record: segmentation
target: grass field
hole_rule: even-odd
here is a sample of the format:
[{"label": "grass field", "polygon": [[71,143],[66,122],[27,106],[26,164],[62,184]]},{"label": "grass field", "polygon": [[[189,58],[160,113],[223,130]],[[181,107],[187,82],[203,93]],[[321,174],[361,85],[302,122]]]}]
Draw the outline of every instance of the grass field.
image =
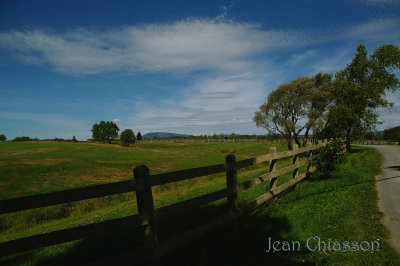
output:
[{"label": "grass field", "polygon": [[[321,179],[316,175],[279,199],[275,205],[263,208],[186,246],[163,258],[166,264],[187,265],[187,258],[196,258],[192,264],[201,265],[226,261],[235,265],[251,264],[258,265],[265,262],[312,264],[375,264],[379,261],[395,264],[399,261],[398,255],[387,244],[388,233],[380,223],[381,214],[376,208],[376,192],[374,188],[374,175],[379,172],[379,163],[382,159],[375,150],[357,148],[356,152],[347,155],[349,161],[327,179]],[[102,144],[41,142],[37,143],[0,143],[0,195],[2,199],[128,179],[132,178],[132,170],[135,165],[146,164],[152,173],[157,173],[223,163],[227,154],[234,153],[239,160],[267,153],[272,144],[280,151],[286,150],[285,144],[246,143],[184,144],[155,143],[139,144],[129,148]],[[9,214],[0,217],[0,241],[4,241],[54,230],[130,215],[137,212],[134,192],[125,194]],[[140,231],[135,230],[94,239],[76,241],[15,255],[0,259],[0,263],[16,265],[65,265],[78,264],[111,255],[131,251],[133,247],[141,245]],[[304,245],[307,238],[316,235],[324,239],[359,241],[379,239],[382,244],[380,252],[289,252],[265,253],[268,235],[278,240],[298,240]],[[221,189],[226,186],[224,173],[152,188],[156,208],[189,198]],[[159,222],[160,240],[166,239],[224,212],[226,200],[221,200],[186,214]],[[260,165],[247,168],[238,174],[239,183],[264,173],[269,166]],[[244,204],[265,192],[265,185],[261,185],[240,194],[239,204]],[[291,178],[289,174],[279,179],[280,184]],[[290,160],[279,161],[279,167],[290,164]],[[187,256],[178,255],[184,252]]]}]

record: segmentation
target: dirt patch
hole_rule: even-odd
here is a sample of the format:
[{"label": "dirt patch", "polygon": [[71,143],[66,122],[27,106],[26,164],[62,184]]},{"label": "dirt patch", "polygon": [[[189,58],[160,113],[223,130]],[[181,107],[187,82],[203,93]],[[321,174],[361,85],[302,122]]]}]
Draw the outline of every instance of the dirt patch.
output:
[{"label": "dirt patch", "polygon": [[73,162],[74,160],[75,159],[65,158],[60,158],[58,159],[49,159],[31,160],[21,160],[20,162],[24,164],[33,165],[51,165],[68,162]]},{"label": "dirt patch", "polygon": [[54,151],[60,149],[58,148],[35,148],[37,149],[32,149],[19,151],[11,154],[9,155],[13,156],[32,153],[37,153],[50,151]]}]

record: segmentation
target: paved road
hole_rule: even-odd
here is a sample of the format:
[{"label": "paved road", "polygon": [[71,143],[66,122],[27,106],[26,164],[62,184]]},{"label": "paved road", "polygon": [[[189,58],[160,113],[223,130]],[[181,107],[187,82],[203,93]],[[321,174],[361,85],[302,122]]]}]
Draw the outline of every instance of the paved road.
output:
[{"label": "paved road", "polygon": [[376,149],[381,152],[384,158],[383,169],[383,174],[376,177],[379,200],[379,207],[385,214],[384,224],[392,231],[392,244],[400,253],[400,145],[367,145]]}]

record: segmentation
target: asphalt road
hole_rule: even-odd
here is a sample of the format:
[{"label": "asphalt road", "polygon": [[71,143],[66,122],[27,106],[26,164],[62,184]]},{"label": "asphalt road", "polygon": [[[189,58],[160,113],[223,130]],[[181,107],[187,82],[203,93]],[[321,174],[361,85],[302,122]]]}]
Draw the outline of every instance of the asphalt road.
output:
[{"label": "asphalt road", "polygon": [[392,232],[392,237],[391,241],[393,246],[400,252],[400,145],[368,145],[368,147],[376,148],[384,156],[383,171],[382,175],[376,176],[377,182],[377,187],[379,199],[379,208],[385,214],[384,223]]}]

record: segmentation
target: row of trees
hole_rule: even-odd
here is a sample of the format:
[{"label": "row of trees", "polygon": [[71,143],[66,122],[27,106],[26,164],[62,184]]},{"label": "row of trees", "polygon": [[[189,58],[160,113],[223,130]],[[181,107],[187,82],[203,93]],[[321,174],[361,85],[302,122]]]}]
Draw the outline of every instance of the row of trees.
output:
[{"label": "row of trees", "polygon": [[383,138],[386,140],[400,140],[400,126],[396,126],[398,127],[395,127],[384,130],[383,134]]},{"label": "row of trees", "polygon": [[[336,73],[333,80],[333,74],[319,73],[312,77],[300,77],[290,82],[281,84],[277,89],[270,93],[267,102],[261,105],[259,109],[255,114],[253,119],[258,127],[263,127],[271,133],[278,133],[287,139],[288,148],[292,149],[291,144],[293,140],[300,146],[305,145],[312,130],[314,138],[346,138],[346,147],[349,151],[352,133],[359,132],[367,133],[372,131],[378,122],[377,108],[389,108],[393,106],[385,97],[387,91],[394,92],[399,86],[399,81],[394,72],[400,69],[400,49],[393,45],[384,45],[377,48],[372,55],[368,56],[364,45],[360,43],[351,63],[343,70]],[[300,144],[299,134],[304,134],[303,142]]]},{"label": "row of trees", "polygon": [[[91,129],[92,133],[92,138],[97,141],[105,143],[110,143],[118,138],[119,127],[114,122],[110,121],[102,121],[98,124],[94,124]],[[136,140],[141,141],[143,137],[139,131],[135,137],[134,132],[130,129],[126,129],[120,133],[120,138],[121,144],[125,146],[129,146],[131,144],[135,143]]]}]

